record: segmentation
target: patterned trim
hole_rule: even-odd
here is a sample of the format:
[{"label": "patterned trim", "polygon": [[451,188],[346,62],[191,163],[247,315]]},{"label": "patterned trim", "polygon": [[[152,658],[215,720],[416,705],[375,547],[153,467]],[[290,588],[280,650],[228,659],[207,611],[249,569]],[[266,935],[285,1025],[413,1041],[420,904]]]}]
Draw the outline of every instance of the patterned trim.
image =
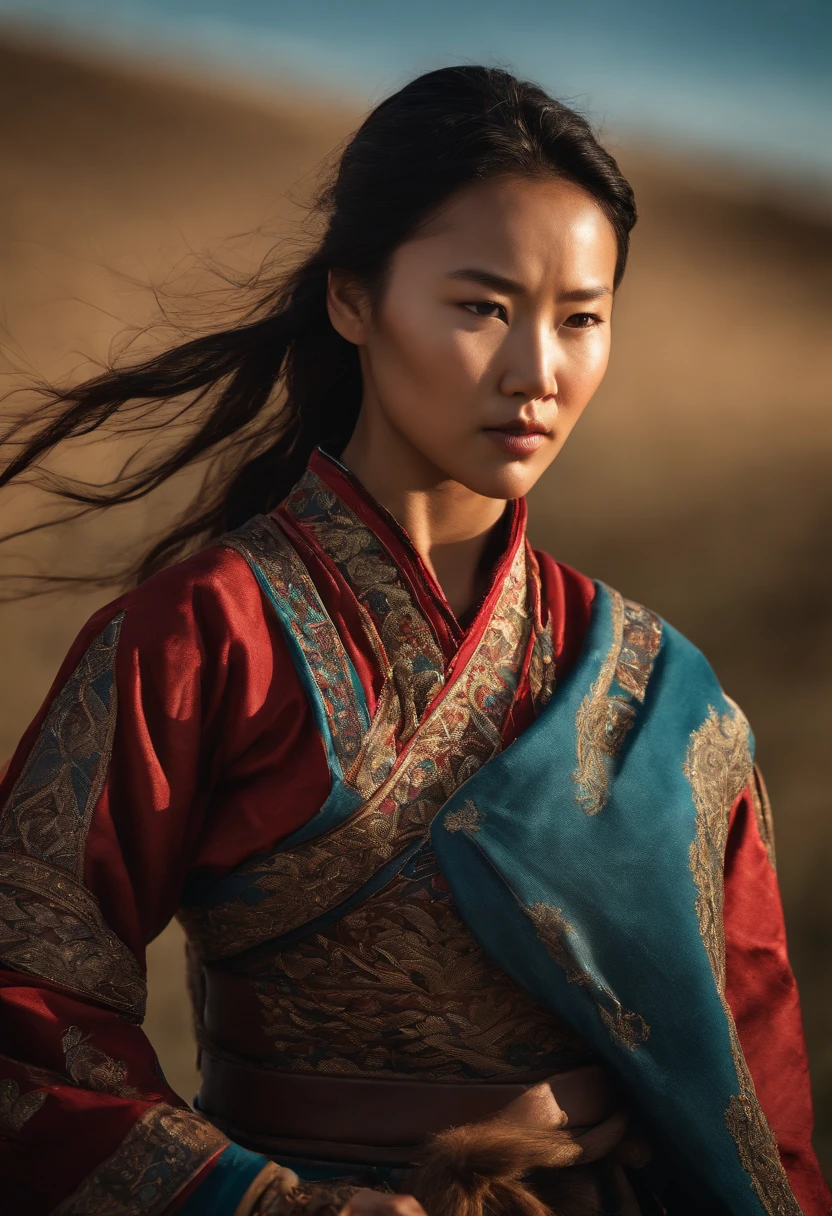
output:
[{"label": "patterned trim", "polygon": [[701,934],[727,1020],[740,1094],[731,1097],[724,1118],[766,1216],[801,1216],[779,1157],[777,1142],[760,1107],[725,992],[725,958],[723,866],[731,807],[747,783],[752,769],[748,724],[737,707],[721,716],[712,705],[705,723],[692,734],[683,770],[691,785],[696,813],[696,838],[690,848],[690,866],[697,889],[696,908]]},{"label": "patterned trim", "polygon": [[97,900],[84,886],[64,871],[32,858],[11,854],[0,854],[0,956],[11,969],[45,978],[112,1007],[136,1021],[143,1020],[146,1000],[146,979],[134,955],[104,922]]},{"label": "patterned trim", "polygon": [[91,1043],[91,1035],[84,1035],[78,1026],[70,1026],[63,1034],[61,1044],[65,1057],[66,1070],[74,1085],[123,1098],[136,1098],[140,1096],[140,1091],[126,1084],[127,1066],[125,1061],[117,1061]]},{"label": "patterned trim", "polygon": [[776,856],[774,827],[772,809],[766,786],[759,768],[755,763],[753,770],[753,779],[749,784],[752,803],[756,818],[759,833],[767,853],[772,868],[776,871]]},{"label": "patterned trim", "polygon": [[92,815],[104,784],[110,758],[117,711],[114,661],[124,613],[119,613],[92,643],[51,705],[40,732],[0,816],[0,850],[27,855],[83,877],[85,843]]},{"label": "patterned trim", "polygon": [[514,699],[531,628],[527,607],[525,548],[520,546],[504,583],[498,603],[478,647],[414,736],[406,743],[390,776],[356,813],[324,835],[240,868],[236,875],[253,875],[257,902],[236,900],[210,908],[192,907],[180,910],[180,921],[197,938],[206,959],[227,958],[297,928],[337,906],[361,890],[385,864],[419,840],[426,839],[433,817],[462,783],[500,750],[503,725]]},{"label": "patterned trim", "polygon": [[596,680],[582,702],[576,718],[577,740],[577,765],[573,778],[578,787],[575,800],[588,816],[598,814],[607,804],[614,762],[620,754],[627,734],[635,721],[638,705],[644,701],[647,687],[661,643],[662,627],[661,619],[640,605],[622,599],[618,592],[608,588],[611,599],[613,640]]},{"label": "patterned trim", "polygon": [[359,753],[369,722],[358,677],[307,571],[276,520],[268,516],[257,516],[236,531],[222,538],[222,543],[239,552],[251,566],[276,610],[287,637],[309,674],[305,683],[327,751],[330,767],[340,777],[352,765]]},{"label": "patterned trim", "polygon": [[624,1008],[616,996],[605,986],[601,984],[581,962],[571,936],[575,930],[564,917],[561,909],[539,901],[524,911],[535,927],[537,936],[551,957],[564,970],[566,981],[586,988],[596,1004],[600,1018],[614,1043],[630,1051],[647,1040],[651,1032],[650,1027],[640,1015]]},{"label": "patterned trim", "polygon": [[307,470],[286,502],[286,509],[301,525],[312,533],[318,544],[335,564],[368,614],[384,648],[386,669],[389,663],[391,681],[396,693],[400,739],[405,742],[415,731],[427,707],[442,688],[445,669],[443,654],[424,616],[414,603],[397,567],[375,534],[312,470]]},{"label": "patterned trim", "polygon": [[87,1176],[76,1191],[55,1209],[53,1216],[160,1216],[182,1190],[214,1156],[229,1144],[228,1139],[208,1122],[190,1111],[160,1104],[147,1111],[136,1123],[115,1152]]},{"label": "patterned trim", "polygon": [[23,1127],[40,1109],[47,1097],[47,1091],[34,1089],[22,1095],[17,1081],[11,1078],[0,1079],[0,1134],[13,1135],[21,1131]]}]

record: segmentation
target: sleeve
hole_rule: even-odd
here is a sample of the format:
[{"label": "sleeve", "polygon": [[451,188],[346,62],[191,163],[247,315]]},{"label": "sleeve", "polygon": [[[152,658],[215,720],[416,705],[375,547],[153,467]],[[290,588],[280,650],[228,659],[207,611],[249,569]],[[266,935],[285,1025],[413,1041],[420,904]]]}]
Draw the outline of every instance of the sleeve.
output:
[{"label": "sleeve", "polygon": [[224,597],[252,601],[251,618],[235,629],[216,579],[196,563],[189,578],[176,566],[94,615],[72,646],[42,710],[21,741],[0,787],[0,1186],[8,1216],[90,1216],[160,1216],[183,1207],[215,1216],[231,1214],[267,1161],[231,1143],[169,1088],[141,1026],[145,1002],[145,946],[170,919],[204,825],[217,772],[232,753],[249,754],[262,728],[264,688],[272,686],[271,640],[255,582],[238,556],[225,551],[239,566]]},{"label": "sleeve", "polygon": [[829,1216],[832,1200],[812,1146],[813,1115],[809,1071],[797,986],[788,959],[784,918],[775,868],[774,844],[770,807],[760,772],[755,766],[754,775],[732,808],[725,860],[726,995],[760,1104],[777,1139],[781,1160],[804,1216]]}]

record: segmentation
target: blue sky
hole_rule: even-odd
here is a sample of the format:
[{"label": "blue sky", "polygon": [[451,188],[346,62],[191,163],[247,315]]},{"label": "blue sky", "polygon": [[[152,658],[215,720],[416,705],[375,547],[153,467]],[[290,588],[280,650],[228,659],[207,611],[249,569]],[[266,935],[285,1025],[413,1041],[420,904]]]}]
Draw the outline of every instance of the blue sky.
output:
[{"label": "blue sky", "polygon": [[246,75],[260,83],[301,84],[352,96],[368,106],[418,72],[457,61],[500,63],[540,82],[556,95],[577,105],[612,133],[645,134],[675,146],[717,150],[744,164],[764,167],[779,174],[832,181],[832,4],[827,0],[594,0],[590,4],[547,0],[343,0],[185,0],[0,0],[0,20],[47,31],[51,37],[87,41],[152,58],[160,53],[189,61],[196,68]]}]

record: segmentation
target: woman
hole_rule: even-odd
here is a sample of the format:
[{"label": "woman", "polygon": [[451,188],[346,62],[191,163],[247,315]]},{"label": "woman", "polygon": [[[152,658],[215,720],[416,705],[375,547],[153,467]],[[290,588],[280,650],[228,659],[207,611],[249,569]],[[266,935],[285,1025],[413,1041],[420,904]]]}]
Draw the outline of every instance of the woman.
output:
[{"label": "woman", "polygon": [[[51,397],[3,481],[18,479],[61,440],[107,426],[162,427],[166,402],[197,423],[163,461],[104,492],[64,485],[68,497],[107,506],[147,491],[206,454],[221,453],[196,507],[148,556],[135,587],[95,614],[77,639],[5,775],[0,820],[4,1176],[14,1213],[373,1214],[683,1212],[824,1213],[830,1199],[810,1146],[811,1102],[797,995],[785,948],[766,798],[745,720],[694,647],[656,616],[527,545],[525,495],[555,457],[606,372],[613,304],[636,215],[630,187],[580,116],[502,71],[458,66],[422,76],[378,106],[349,143],[321,203],[328,223],[320,246],[240,324]],[[194,1112],[169,1089],[142,1029],[145,946],[176,913],[184,925],[203,1081]]]}]

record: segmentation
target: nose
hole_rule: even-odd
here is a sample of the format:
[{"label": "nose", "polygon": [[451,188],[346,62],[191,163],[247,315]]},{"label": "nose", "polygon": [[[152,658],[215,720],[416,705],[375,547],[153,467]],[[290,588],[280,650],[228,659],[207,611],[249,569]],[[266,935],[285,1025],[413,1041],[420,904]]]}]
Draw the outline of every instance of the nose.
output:
[{"label": "nose", "polygon": [[509,359],[500,381],[500,389],[507,397],[522,397],[529,400],[540,400],[557,397],[558,390],[557,375],[558,350],[556,336],[548,325],[529,329],[524,333],[517,332],[504,350]]}]

